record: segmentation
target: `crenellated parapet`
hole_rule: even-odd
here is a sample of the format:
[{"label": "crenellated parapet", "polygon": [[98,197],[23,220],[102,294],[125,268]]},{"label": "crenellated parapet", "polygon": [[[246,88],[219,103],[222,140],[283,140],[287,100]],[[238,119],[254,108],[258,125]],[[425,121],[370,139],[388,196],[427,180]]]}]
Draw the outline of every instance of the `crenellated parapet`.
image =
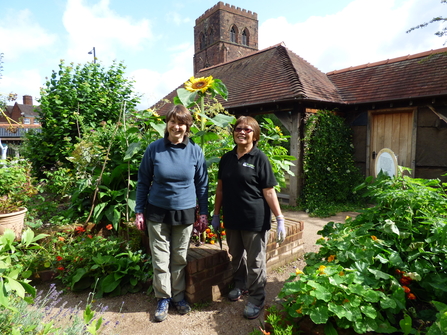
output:
[{"label": "crenellated parapet", "polygon": [[244,9],[242,9],[233,5],[230,5],[221,1],[218,2],[218,3],[211,8],[206,10],[205,13],[200,16],[200,17],[196,19],[196,25],[213,14],[215,12],[219,10],[224,10],[229,12],[233,14],[241,15],[248,18],[252,19],[257,20],[257,13]]}]

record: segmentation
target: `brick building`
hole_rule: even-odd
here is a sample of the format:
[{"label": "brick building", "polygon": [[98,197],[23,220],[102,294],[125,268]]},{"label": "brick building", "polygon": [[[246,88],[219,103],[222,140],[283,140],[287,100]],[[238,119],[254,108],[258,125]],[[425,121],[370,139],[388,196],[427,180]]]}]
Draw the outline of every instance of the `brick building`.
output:
[{"label": "brick building", "polygon": [[2,113],[0,116],[0,140],[3,145],[8,145],[9,149],[8,152],[8,156],[14,156],[18,155],[18,146],[23,139],[23,137],[31,128],[40,131],[41,127],[38,116],[39,107],[34,106],[32,96],[28,95],[23,95],[23,103],[14,102],[14,105],[6,107],[5,113],[9,120]]},{"label": "brick building", "polygon": [[194,34],[194,44],[195,48],[194,59],[194,73],[198,73],[201,69],[236,59],[258,51],[258,25],[257,14],[240,8],[219,2],[213,7],[209,9],[195,21]]}]

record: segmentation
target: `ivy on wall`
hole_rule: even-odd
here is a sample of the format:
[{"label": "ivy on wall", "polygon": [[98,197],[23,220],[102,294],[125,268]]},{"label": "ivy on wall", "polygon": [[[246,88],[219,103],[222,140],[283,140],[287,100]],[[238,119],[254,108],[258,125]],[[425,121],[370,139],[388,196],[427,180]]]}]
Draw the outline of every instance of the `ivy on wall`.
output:
[{"label": "ivy on wall", "polygon": [[345,123],[344,119],[330,111],[318,111],[317,113],[310,115],[306,123],[304,142],[304,173],[305,177],[302,197],[301,207],[313,216],[327,217],[341,210],[350,210],[358,206],[361,198],[353,189],[362,182],[363,178],[359,170],[355,165],[353,157],[354,145],[353,147],[351,129]]}]

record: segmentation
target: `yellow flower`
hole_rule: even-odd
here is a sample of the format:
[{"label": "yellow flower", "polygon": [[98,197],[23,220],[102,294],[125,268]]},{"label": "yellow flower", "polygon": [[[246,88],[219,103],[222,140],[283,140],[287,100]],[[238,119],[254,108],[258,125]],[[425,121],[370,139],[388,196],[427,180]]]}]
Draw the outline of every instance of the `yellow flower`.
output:
[{"label": "yellow flower", "polygon": [[334,261],[335,257],[335,255],[330,255],[327,260],[329,262],[330,262]]},{"label": "yellow flower", "polygon": [[160,115],[156,112],[154,110],[153,115],[155,117],[159,117]]},{"label": "yellow flower", "polygon": [[303,271],[299,270],[301,269],[296,269],[296,275],[304,274]]},{"label": "yellow flower", "polygon": [[324,269],[327,267],[323,265],[320,266],[318,272],[319,270],[319,274],[325,274]]},{"label": "yellow flower", "polygon": [[204,93],[211,87],[214,82],[213,78],[214,77],[210,76],[209,77],[205,77],[197,78],[191,77],[185,84],[185,89],[191,92],[195,92],[200,91]]},{"label": "yellow flower", "polygon": [[372,234],[371,238],[374,242],[375,241],[379,239],[375,236],[373,235]]},{"label": "yellow flower", "polygon": [[350,216],[346,216],[345,220],[347,220],[351,218]]},{"label": "yellow flower", "polygon": [[302,314],[302,308],[301,307],[297,310],[295,311],[299,314]]}]

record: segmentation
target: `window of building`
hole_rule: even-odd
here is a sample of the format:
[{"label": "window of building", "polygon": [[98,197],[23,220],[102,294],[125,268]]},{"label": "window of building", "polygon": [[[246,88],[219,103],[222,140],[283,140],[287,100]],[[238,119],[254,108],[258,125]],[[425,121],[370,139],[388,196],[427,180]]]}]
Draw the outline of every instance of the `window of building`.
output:
[{"label": "window of building", "polygon": [[242,44],[248,46],[249,44],[249,36],[247,28],[246,30],[245,28],[242,34]]},{"label": "window of building", "polygon": [[234,26],[231,28],[230,35],[230,41],[234,43],[237,43],[237,35],[236,28]]},{"label": "window of building", "polygon": [[213,32],[211,28],[210,28],[208,32],[208,44],[210,45],[214,42],[213,39]]},{"label": "window of building", "polygon": [[33,124],[40,124],[39,119],[35,118],[34,117]]},{"label": "window of building", "polygon": [[30,119],[28,118],[24,118],[23,121],[24,124],[30,124]]},{"label": "window of building", "polygon": [[200,33],[199,38],[199,48],[200,50],[204,49],[206,45],[205,44],[205,35],[202,33]]}]

